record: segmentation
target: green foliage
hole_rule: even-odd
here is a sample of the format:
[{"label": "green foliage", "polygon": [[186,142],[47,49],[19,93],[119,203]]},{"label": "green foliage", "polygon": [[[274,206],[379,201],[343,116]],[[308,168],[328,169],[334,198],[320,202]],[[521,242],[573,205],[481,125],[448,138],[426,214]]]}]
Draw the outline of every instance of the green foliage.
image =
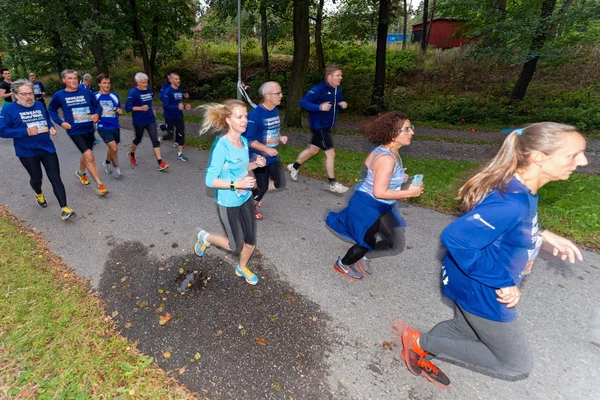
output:
[{"label": "green foliage", "polygon": [[48,79],[45,84],[44,82],[44,86],[47,95],[52,95],[65,87],[63,83],[57,79]]}]

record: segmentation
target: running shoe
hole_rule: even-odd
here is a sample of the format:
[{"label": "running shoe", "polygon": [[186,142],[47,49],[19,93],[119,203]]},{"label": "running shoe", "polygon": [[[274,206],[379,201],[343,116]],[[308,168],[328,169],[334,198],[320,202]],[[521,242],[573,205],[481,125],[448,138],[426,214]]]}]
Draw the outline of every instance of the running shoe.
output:
[{"label": "running shoe", "polygon": [[163,123],[164,124],[159,124],[159,129],[162,131],[167,131],[167,125]]},{"label": "running shoe", "polygon": [[370,275],[372,274],[372,269],[370,265],[370,260],[365,256],[364,255],[361,259],[356,262],[356,264],[359,269],[363,274]]},{"label": "running shoe", "polygon": [[240,277],[244,277],[247,283],[251,285],[256,285],[258,282],[258,277],[249,270],[248,267],[244,268],[243,270],[239,268],[239,264],[238,264],[235,271],[236,275]]},{"label": "running shoe", "polygon": [[106,174],[112,174],[113,170],[112,165],[109,163],[103,162],[104,170]]},{"label": "running shoe", "polygon": [[256,208],[255,207],[254,212],[255,219],[259,220],[263,220],[263,215],[261,213],[260,214]]},{"label": "running shoe", "polygon": [[96,138],[95,137],[93,144],[94,145],[100,144],[100,141]]},{"label": "running shoe", "polygon": [[186,157],[183,153],[176,155],[177,160],[183,161],[185,161],[183,162],[188,161],[188,157]]},{"label": "running shoe", "polygon": [[450,385],[450,381],[446,374],[442,371],[430,361],[427,361],[423,359],[418,360],[418,364],[422,371],[422,375],[428,380],[433,383],[443,388],[448,388]]},{"label": "running shoe", "polygon": [[342,257],[338,257],[338,259],[334,264],[334,269],[342,274],[349,279],[356,281],[362,280],[363,276],[361,272],[356,270],[353,265],[348,266],[342,263],[341,258]]},{"label": "running shoe", "polygon": [[403,329],[401,338],[403,347],[401,355],[411,373],[417,376],[421,375],[421,369],[417,361],[423,359],[429,354],[421,348],[418,343],[421,333],[407,325]]},{"label": "running shoe", "polygon": [[163,160],[161,160],[158,167],[158,170],[161,171],[165,170],[169,168],[169,165]]},{"label": "running shoe", "polygon": [[89,185],[90,182],[86,175],[86,173],[80,174],[79,171],[76,171],[76,175],[79,179],[81,183],[81,184],[85,185]]},{"label": "running shoe", "polygon": [[114,177],[118,179],[122,178],[123,176],[122,174],[119,166],[115,166],[114,169]]},{"label": "running shoe", "polygon": [[43,193],[43,192],[39,194],[35,193],[37,204],[44,208],[47,207],[47,202]]},{"label": "running shoe", "polygon": [[64,221],[76,216],[75,212],[68,207],[63,207],[61,210],[61,219]]},{"label": "running shoe", "polygon": [[134,155],[131,154],[131,152],[128,152],[127,155],[129,159],[131,164],[135,166],[136,164],[137,166],[137,161]]},{"label": "running shoe", "polygon": [[293,167],[293,164],[288,164],[287,167],[287,169],[290,173],[291,178],[293,181],[297,181],[298,175],[298,170]]},{"label": "running shoe", "polygon": [[346,192],[350,189],[338,182],[336,182],[334,183],[329,185],[329,190],[332,192],[341,194]]},{"label": "running shoe", "polygon": [[105,195],[108,193],[108,189],[106,188],[104,184],[99,184],[97,187],[97,192],[100,196],[104,196]]},{"label": "running shoe", "polygon": [[202,230],[199,228],[197,228],[197,241],[194,248],[195,252],[198,256],[203,256],[207,248],[210,247],[210,244],[206,239],[209,234],[207,231]]}]

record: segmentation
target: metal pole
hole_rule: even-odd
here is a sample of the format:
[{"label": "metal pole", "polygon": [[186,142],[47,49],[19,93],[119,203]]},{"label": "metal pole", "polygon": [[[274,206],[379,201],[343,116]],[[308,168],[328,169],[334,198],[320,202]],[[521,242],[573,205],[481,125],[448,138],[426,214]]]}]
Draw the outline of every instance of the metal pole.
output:
[{"label": "metal pole", "polygon": [[[241,82],[241,0],[238,0],[237,4],[238,6],[238,13],[237,17],[238,29],[238,82]],[[239,89],[237,89],[237,99],[239,100],[243,99]]]}]

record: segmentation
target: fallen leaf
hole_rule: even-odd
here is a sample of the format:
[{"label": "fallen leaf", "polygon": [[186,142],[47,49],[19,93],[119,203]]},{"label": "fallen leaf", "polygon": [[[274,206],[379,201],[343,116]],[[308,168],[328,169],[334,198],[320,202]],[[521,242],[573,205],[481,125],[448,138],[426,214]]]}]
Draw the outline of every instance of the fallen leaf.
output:
[{"label": "fallen leaf", "polygon": [[158,289],[158,293],[162,294],[164,291],[163,289]]},{"label": "fallen leaf", "polygon": [[562,288],[566,287],[564,285],[560,284],[558,284],[558,287],[562,289]]},{"label": "fallen leaf", "polygon": [[117,311],[113,311],[111,314],[112,317],[114,318],[119,315],[119,312]]},{"label": "fallen leaf", "polygon": [[242,329],[241,331],[241,335],[244,336],[248,333],[247,332],[246,329]]},{"label": "fallen leaf", "polygon": [[169,359],[171,357],[171,353],[168,351],[167,351],[163,353],[163,358],[165,359]]},{"label": "fallen leaf", "polygon": [[218,330],[215,335],[216,336],[218,337],[221,336],[223,332],[221,331],[223,330]]},{"label": "fallen leaf", "polygon": [[125,328],[130,328],[134,325],[130,322],[127,322],[124,324]]},{"label": "fallen leaf", "polygon": [[122,263],[120,262],[116,262],[116,265],[120,265]]},{"label": "fallen leaf", "polygon": [[590,265],[591,267],[595,269],[600,269],[595,265]]},{"label": "fallen leaf", "polygon": [[164,316],[160,316],[159,319],[159,325],[163,326],[163,325],[167,324],[170,320],[171,319],[171,315],[168,313],[167,312]]},{"label": "fallen leaf", "polygon": [[243,329],[245,328],[240,324],[238,327],[238,329],[242,330]]},{"label": "fallen leaf", "polygon": [[391,350],[398,346],[397,345],[397,344],[393,342],[383,341],[382,343],[384,348],[388,350]]},{"label": "fallen leaf", "polygon": [[411,249],[414,247],[412,245],[408,245],[408,243],[405,247],[407,248],[405,249]]},{"label": "fallen leaf", "polygon": [[124,278],[121,278],[120,282],[125,282],[127,279],[127,277],[122,277]]},{"label": "fallen leaf", "polygon": [[186,367],[181,367],[178,371],[179,375],[181,375],[185,373],[186,369]]},{"label": "fallen leaf", "polygon": [[316,317],[312,317],[312,321],[315,322],[317,321],[317,318]]},{"label": "fallen leaf", "polygon": [[196,352],[198,353],[195,353],[194,358],[195,360],[199,360],[201,357],[200,353]]},{"label": "fallen leaf", "polygon": [[183,274],[185,271],[183,267],[180,267],[179,272],[181,274]]},{"label": "fallen leaf", "polygon": [[266,345],[267,343],[265,339],[263,338],[256,338],[256,341],[258,345]]}]

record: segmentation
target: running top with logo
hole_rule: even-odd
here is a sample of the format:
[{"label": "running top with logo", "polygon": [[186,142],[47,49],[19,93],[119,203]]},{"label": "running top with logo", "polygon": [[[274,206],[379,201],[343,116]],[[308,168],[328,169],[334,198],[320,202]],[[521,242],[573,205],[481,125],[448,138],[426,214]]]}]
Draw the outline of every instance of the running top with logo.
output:
[{"label": "running top with logo", "polygon": [[378,146],[372,153],[371,161],[366,173],[366,176],[363,182],[357,186],[357,191],[365,192],[379,202],[390,204],[395,204],[397,200],[391,200],[376,198],[374,195],[373,188],[375,177],[371,167],[377,159],[385,155],[391,155],[394,159],[394,170],[391,177],[388,189],[393,190],[401,190],[401,187],[404,181],[404,170],[401,159],[396,159],[396,157],[391,151],[380,146]]},{"label": "running top with logo", "polygon": [[170,83],[167,79],[161,86],[159,92],[159,100],[163,100],[164,91],[169,87],[170,87]]},{"label": "running top with logo", "polygon": [[[57,152],[49,134],[49,128],[53,126],[51,121],[42,103],[36,101],[32,107],[25,107],[15,102],[15,103],[5,105],[2,109],[0,120],[0,137],[7,138],[12,138],[17,157],[31,157],[45,153],[51,154]],[[32,126],[37,126],[39,135],[29,136],[27,129]]]},{"label": "running top with logo", "polygon": [[34,84],[33,82],[33,89],[35,100],[42,101],[44,100],[43,95],[43,94],[45,91],[45,89],[42,83],[38,81],[37,80]]},{"label": "running top with logo", "polygon": [[[257,141],[267,146],[274,148],[279,145],[280,131],[280,119],[278,107],[270,111],[260,104],[249,113],[247,127],[244,135],[250,144],[255,141]],[[272,157],[260,151],[250,147],[249,152],[250,159],[254,159],[258,155],[265,157],[267,166],[279,160],[279,156]]]},{"label": "running top with logo", "polygon": [[87,90],[93,93],[95,92],[95,88],[91,84],[89,87],[82,83],[81,82],[78,86],[78,88]]},{"label": "running top with logo", "polygon": [[184,98],[183,96],[183,92],[180,88],[176,89],[170,86],[165,88],[160,97],[163,104],[163,111],[165,120],[179,120],[183,119],[183,113],[178,107],[182,102]]},{"label": "running top with logo", "polygon": [[97,103],[96,111],[100,116],[97,126],[98,129],[111,130],[115,130],[120,128],[119,120],[117,112],[117,108],[121,108],[121,103],[118,94],[111,92],[107,94],[102,94],[99,92],[94,93]]},{"label": "running top with logo", "polygon": [[[11,87],[11,83],[5,82],[7,81],[2,81],[0,84],[0,89],[4,89],[6,92],[4,93],[12,93]],[[12,95],[4,98],[4,102],[8,103],[12,103],[13,101]]]},{"label": "running top with logo", "polygon": [[[96,109],[96,99],[89,90],[78,88],[77,91],[71,92],[64,89],[60,90],[53,95],[48,107],[48,111],[52,119],[56,124],[60,125],[64,122],[70,123],[71,129],[66,130],[69,136],[94,132],[94,125],[91,118]],[[64,120],[59,117],[58,109],[62,109]]]},{"label": "running top with logo", "polygon": [[500,322],[512,321],[516,319],[516,311],[497,301],[496,289],[515,286],[519,287],[525,275],[529,273],[542,243],[539,233],[537,209],[539,196],[531,194],[515,174],[504,193],[494,190],[472,210],[449,225],[442,233],[441,240],[447,251],[442,270],[442,279],[444,286],[444,293],[453,299],[465,310],[480,317]]},{"label": "running top with logo", "polygon": [[[309,123],[311,128],[316,130],[323,129],[333,129],[339,110],[339,103],[344,101],[342,87],[338,85],[335,89],[324,80],[309,90],[299,102],[300,106],[309,112]],[[320,111],[320,105],[325,102],[331,102],[331,107],[329,111]]]},{"label": "running top with logo", "polygon": [[[132,112],[133,118],[133,126],[145,126],[151,124],[156,120],[152,106],[152,102],[154,96],[153,92],[149,89],[142,91],[136,87],[129,91],[126,103],[125,110],[127,112]],[[144,111],[133,111],[133,107],[140,107],[148,104],[148,110]]]},{"label": "running top with logo", "polygon": [[[213,187],[214,180],[218,178],[229,182],[238,180],[248,175],[249,157],[247,138],[241,137],[242,147],[241,149],[234,146],[224,134],[214,142],[211,152],[210,163],[208,167],[205,182],[208,187]],[[216,189],[216,196],[217,204],[226,207],[238,207],[245,203],[251,196],[251,190],[245,189],[229,190],[231,189]]]}]

